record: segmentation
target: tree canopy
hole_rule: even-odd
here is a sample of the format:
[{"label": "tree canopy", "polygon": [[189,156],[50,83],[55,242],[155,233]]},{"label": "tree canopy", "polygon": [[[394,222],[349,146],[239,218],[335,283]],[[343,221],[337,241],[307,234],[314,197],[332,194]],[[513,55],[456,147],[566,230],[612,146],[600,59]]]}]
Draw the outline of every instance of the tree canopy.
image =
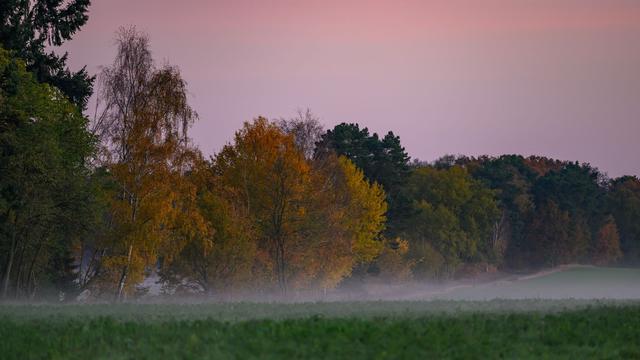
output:
[{"label": "tree canopy", "polygon": [[[86,129],[86,120],[74,105],[67,101],[57,88],[38,83],[26,69],[24,62],[13,57],[5,50],[0,49],[0,223],[2,256],[0,260],[3,276],[2,293],[6,298],[11,290],[16,295],[30,295],[39,287],[38,281],[46,279],[50,283],[61,280],[57,275],[67,270],[56,266],[64,263],[75,242],[87,233],[94,198],[88,179],[87,161],[94,152],[94,138]],[[45,274],[43,279],[38,274]]]},{"label": "tree canopy", "polygon": [[404,190],[410,172],[409,163],[410,158],[400,143],[400,138],[392,132],[388,132],[381,140],[377,133],[370,134],[366,127],[361,129],[358,124],[341,123],[323,134],[316,148],[316,157],[321,157],[328,153],[334,152],[339,155],[349,158],[357,167],[361,169],[369,181],[380,184],[387,194],[387,200],[389,207],[387,215],[388,219],[387,230],[388,235],[395,236],[402,231],[404,218],[409,215],[410,203],[406,197]]},{"label": "tree canopy", "polygon": [[15,52],[16,56],[23,59],[28,70],[34,73],[37,80],[55,86],[73,103],[81,109],[85,108],[91,95],[94,78],[88,74],[85,68],[73,73],[66,65],[68,55],[64,53],[61,57],[53,52],[47,52],[47,46],[59,46],[69,39],[85,25],[88,19],[88,11],[90,4],[90,0],[38,0],[34,1],[24,0],[3,0],[0,6],[0,44],[6,49]]}]

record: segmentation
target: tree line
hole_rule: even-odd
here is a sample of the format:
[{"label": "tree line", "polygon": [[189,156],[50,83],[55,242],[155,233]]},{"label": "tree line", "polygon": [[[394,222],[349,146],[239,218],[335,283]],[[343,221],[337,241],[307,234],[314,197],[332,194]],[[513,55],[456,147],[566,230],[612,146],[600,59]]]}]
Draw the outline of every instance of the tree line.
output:
[{"label": "tree line", "polygon": [[[117,32],[117,57],[95,77],[67,69],[65,56],[46,53],[46,44],[57,46],[70,39],[86,22],[89,0],[24,2],[15,0],[0,4],[0,295],[5,299],[66,295],[67,300],[88,289],[92,296],[119,301],[146,293],[145,280],[155,279],[167,294],[196,293],[218,296],[245,291],[283,294],[303,290],[326,290],[369,279],[392,281],[445,279],[498,269],[520,271],[571,263],[635,265],[640,258],[640,179],[630,176],[611,179],[588,164],[514,155],[491,157],[445,156],[431,163],[412,161],[393,131],[382,137],[359,125],[342,123],[327,131],[308,109],[287,120],[258,117],[245,123],[219,153],[207,158],[192,144],[188,133],[198,116],[188,103],[187,85],[176,66],[155,64],[147,35],[126,27]],[[91,121],[82,113],[96,85],[97,113]]]}]

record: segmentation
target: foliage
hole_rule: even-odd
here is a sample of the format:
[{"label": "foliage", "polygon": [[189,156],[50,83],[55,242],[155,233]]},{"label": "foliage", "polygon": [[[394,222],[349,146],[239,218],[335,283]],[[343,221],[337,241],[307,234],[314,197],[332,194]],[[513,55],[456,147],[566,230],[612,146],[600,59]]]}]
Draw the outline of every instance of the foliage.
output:
[{"label": "foliage", "polygon": [[590,165],[567,162],[536,156],[526,158],[514,155],[505,155],[497,158],[483,157],[476,159],[454,160],[465,164],[469,168],[473,175],[497,191],[505,220],[500,227],[503,231],[501,236],[507,244],[505,256],[507,266],[511,268],[524,268],[546,266],[559,263],[596,261],[597,234],[611,208],[607,203],[609,184],[605,176]]},{"label": "foliage", "polygon": [[376,260],[375,263],[379,270],[379,278],[386,281],[395,282],[401,282],[411,280],[413,276],[413,268],[415,261],[408,258],[409,254],[409,243],[406,239],[397,238],[388,242]]},{"label": "foliage", "polygon": [[453,274],[457,265],[462,262],[485,261],[499,261],[495,246],[491,240],[495,222],[499,220],[499,208],[494,193],[472,177],[465,169],[459,166],[454,166],[448,169],[439,170],[431,167],[421,167],[414,169],[409,182],[409,194],[414,203],[414,215],[410,218],[408,235],[411,242],[420,251],[416,254],[419,268],[424,267],[423,274],[431,265],[419,256],[428,255],[433,258],[433,249],[443,257],[444,274]]},{"label": "foliage", "polygon": [[617,261],[622,255],[620,248],[620,243],[618,231],[614,218],[612,216],[608,216],[604,223],[598,232],[596,238],[595,247],[593,250],[593,260],[595,264],[602,265],[606,265]]},{"label": "foliage", "polygon": [[381,185],[387,194],[388,212],[387,235],[396,236],[403,228],[403,221],[410,211],[410,203],[404,193],[404,187],[409,175],[409,162],[410,158],[400,143],[400,138],[392,132],[387,133],[381,140],[376,132],[370,135],[367,128],[360,129],[359,125],[342,123],[327,131],[318,143],[316,150],[316,157],[322,157],[331,152],[347,157],[361,170],[370,182],[375,182]]},{"label": "foliage", "polygon": [[562,210],[569,211],[572,216],[580,215],[586,218],[590,223],[602,217],[602,210],[604,207],[604,201],[605,190],[601,183],[601,179],[602,175],[595,169],[586,164],[582,165],[575,163],[568,163],[557,170],[551,170],[537,180],[532,190],[537,204],[543,203],[545,201],[554,201]]},{"label": "foliage", "polygon": [[636,177],[626,176],[613,180],[611,186],[611,190],[608,194],[608,207],[613,215],[618,228],[620,240],[620,246],[623,253],[625,262],[632,264],[637,264],[640,260],[640,220],[640,180]]},{"label": "foliage", "polygon": [[187,179],[197,187],[197,208],[209,231],[196,233],[188,238],[187,242],[174,258],[164,264],[161,274],[167,290],[181,292],[193,292],[202,291],[209,295],[219,295],[232,294],[234,290],[252,285],[252,268],[256,253],[256,245],[246,214],[241,208],[233,206],[232,202],[224,198],[220,190],[220,181],[214,174],[214,170],[210,162],[200,159],[195,164]]},{"label": "foliage", "polygon": [[59,56],[52,52],[46,53],[46,46],[59,46],[72,37],[88,20],[87,14],[90,4],[90,0],[37,0],[33,1],[19,0],[3,0],[0,4],[0,43],[6,49],[14,51],[16,56],[24,60],[28,71],[33,72],[39,82],[47,83],[58,88],[69,100],[81,109],[85,108],[91,95],[94,78],[88,74],[84,68],[77,72],[71,72],[66,66],[67,54]]},{"label": "foliage", "polygon": [[16,296],[33,295],[43,282],[60,283],[72,270],[68,262],[68,257],[74,243],[87,234],[87,219],[94,210],[87,161],[94,151],[94,139],[87,130],[87,121],[72,104],[67,101],[58,90],[48,85],[38,84],[22,62],[10,56],[8,52],[0,49],[0,245],[2,255],[0,261],[3,277],[2,294],[5,298],[12,289]]},{"label": "foliage", "polygon": [[530,262],[534,265],[539,265],[553,266],[570,263],[576,260],[577,256],[574,252],[576,249],[571,243],[573,239],[570,235],[571,218],[568,212],[561,210],[557,204],[551,200],[546,203],[539,206],[532,222],[528,225],[527,234],[527,243],[530,247]]},{"label": "foliage", "polygon": [[490,188],[496,191],[503,216],[498,224],[498,239],[505,243],[505,261],[507,266],[514,267],[521,267],[525,261],[525,253],[527,245],[525,241],[525,230],[535,206],[531,189],[537,175],[527,164],[526,158],[516,155],[504,155],[497,158],[481,157],[474,163],[472,162],[466,165],[474,177],[484,183]]},{"label": "foliage", "polygon": [[196,187],[183,176],[198,154],[189,147],[187,131],[197,116],[187,103],[186,85],[177,69],[167,65],[159,69],[155,68],[148,46],[148,38],[133,28],[120,30],[118,42],[118,53],[112,66],[104,69],[101,75],[101,98],[104,105],[95,128],[96,133],[100,136],[108,156],[103,160],[116,186],[110,200],[109,218],[111,234],[104,242],[93,245],[103,250],[100,278],[107,289],[113,285],[116,299],[121,299],[135,290],[135,285],[143,280],[147,270],[153,268],[160,256],[169,261],[190,238],[209,231],[207,225],[196,208]]},{"label": "foliage", "polygon": [[251,124],[246,122],[243,129],[236,133],[234,144],[225,146],[215,159],[215,173],[220,177],[221,189],[225,192],[224,196],[234,202],[234,206],[239,208],[248,215],[251,230],[255,232],[259,253],[258,258],[264,260],[259,266],[274,276],[267,281],[275,281],[281,291],[286,292],[290,282],[294,282],[296,277],[304,277],[304,267],[298,262],[310,248],[303,243],[306,239],[299,236],[305,219],[305,193],[310,181],[310,168],[294,143],[292,136],[285,135],[277,126],[269,122],[264,118],[258,118]]},{"label": "foliage", "polygon": [[267,284],[274,282],[283,293],[289,289],[309,286],[331,288],[351,272],[354,264],[372,260],[382,248],[375,241],[383,227],[385,210],[384,193],[379,186],[367,182],[360,171],[347,159],[328,156],[316,162],[309,162],[295,144],[293,136],[283,133],[278,126],[261,117],[251,123],[247,123],[236,135],[234,144],[227,145],[214,159],[214,173],[219,179],[222,196],[248,216],[250,232],[255,236],[258,251],[255,268]]}]

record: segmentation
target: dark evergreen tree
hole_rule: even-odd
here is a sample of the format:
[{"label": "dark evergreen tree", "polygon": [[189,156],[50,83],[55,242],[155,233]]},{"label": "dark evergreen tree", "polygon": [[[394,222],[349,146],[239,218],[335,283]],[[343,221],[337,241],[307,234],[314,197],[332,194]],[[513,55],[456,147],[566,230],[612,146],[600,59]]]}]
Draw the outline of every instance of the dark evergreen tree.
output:
[{"label": "dark evergreen tree", "polygon": [[534,205],[531,190],[536,178],[536,173],[526,165],[525,158],[519,155],[504,155],[497,158],[482,157],[474,161],[468,161],[465,165],[476,179],[480,180],[492,189],[496,190],[503,216],[498,224],[504,235],[507,245],[505,257],[505,263],[510,267],[521,267],[526,266],[526,254],[528,250],[525,237],[525,228],[530,220]]},{"label": "dark evergreen tree", "polygon": [[384,189],[387,195],[387,201],[389,208],[387,214],[388,221],[387,228],[387,235],[394,236],[401,232],[403,228],[403,223],[411,210],[411,204],[406,195],[405,186],[410,172],[409,163],[410,158],[400,143],[400,138],[392,132],[387,133],[381,140],[377,133],[370,134],[368,128],[360,128],[358,124],[351,124],[341,123],[325,133],[316,146],[316,157],[320,157],[330,152],[347,157],[359,168],[363,171],[368,180],[380,184]]},{"label": "dark evergreen tree", "polygon": [[46,46],[60,46],[65,41],[69,40],[88,20],[87,12],[90,5],[90,0],[1,0],[0,5],[0,43],[4,48],[12,51],[26,62],[27,69],[35,74],[37,81],[50,84],[60,89],[64,95],[81,109],[85,109],[92,92],[94,77],[90,76],[84,68],[76,72],[70,71],[66,65],[67,54],[60,56],[52,52],[47,52]]},{"label": "dark evergreen tree", "polygon": [[548,200],[553,200],[562,209],[568,211],[573,215],[582,215],[594,228],[598,228],[604,215],[604,204],[606,189],[604,185],[603,176],[597,169],[593,168],[587,164],[567,163],[558,170],[551,170],[543,176],[538,179],[533,190],[534,195],[537,203],[542,203]]},{"label": "dark evergreen tree", "polygon": [[640,261],[640,179],[633,176],[625,176],[613,180],[608,195],[608,209],[613,214],[619,233],[620,246],[624,256],[623,260],[628,264],[638,264]]},{"label": "dark evergreen tree", "polygon": [[57,89],[35,81],[32,74],[27,71],[22,61],[11,57],[7,51],[0,49],[0,272],[2,276],[1,293],[3,297],[32,295],[44,285],[43,278],[55,282],[58,276],[50,276],[59,271],[70,275],[69,271],[59,268],[52,269],[50,265],[66,267],[64,259],[71,250],[72,242],[89,231],[90,226],[85,220],[92,215],[93,194],[89,184],[89,171],[87,160],[94,153],[95,145],[94,138],[87,130],[87,120],[80,113],[77,107],[65,99]]}]

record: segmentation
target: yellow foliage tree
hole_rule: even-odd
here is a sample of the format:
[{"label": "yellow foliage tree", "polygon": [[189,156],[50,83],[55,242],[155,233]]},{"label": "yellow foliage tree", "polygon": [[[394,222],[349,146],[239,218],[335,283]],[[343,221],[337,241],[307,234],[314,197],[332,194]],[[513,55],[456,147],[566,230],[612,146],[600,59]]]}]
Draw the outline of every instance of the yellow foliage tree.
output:
[{"label": "yellow foliage tree", "polygon": [[376,183],[370,184],[364,176],[363,172],[354,165],[349,159],[341,156],[339,159],[340,165],[345,175],[346,188],[349,199],[347,210],[347,215],[344,219],[346,227],[353,237],[353,252],[358,262],[368,262],[372,260],[379,254],[382,249],[383,244],[377,238],[384,228],[386,217],[387,205],[385,201],[385,195],[384,191],[380,185]]},{"label": "yellow foliage tree", "polygon": [[384,228],[386,207],[384,190],[377,184],[370,184],[359,169],[346,157],[339,157],[334,154],[328,154],[314,161],[312,169],[313,182],[308,194],[309,206],[309,222],[304,236],[312,239],[310,257],[305,266],[313,273],[308,280],[312,287],[328,289],[335,287],[341,280],[350,275],[355,265],[370,262],[378,256],[384,247],[379,235]]}]

